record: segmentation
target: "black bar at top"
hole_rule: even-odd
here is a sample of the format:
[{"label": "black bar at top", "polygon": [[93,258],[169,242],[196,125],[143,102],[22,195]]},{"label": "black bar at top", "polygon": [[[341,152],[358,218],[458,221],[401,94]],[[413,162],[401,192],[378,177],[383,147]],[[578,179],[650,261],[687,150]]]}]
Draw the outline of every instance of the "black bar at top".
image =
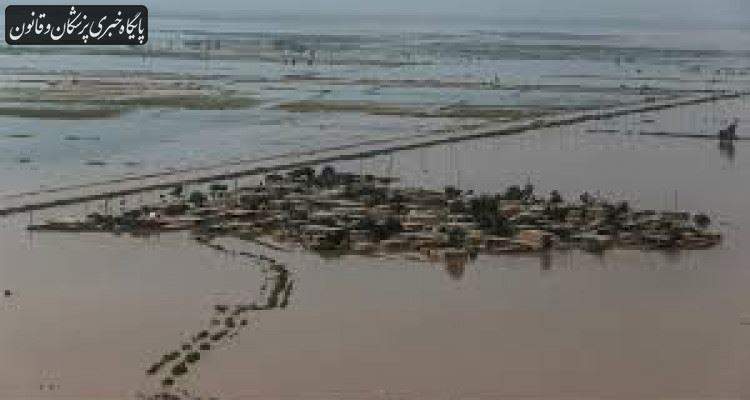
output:
[{"label": "black bar at top", "polygon": [[148,9],[142,5],[72,5],[68,6],[54,5],[10,5],[5,8],[5,41],[11,45],[142,45],[148,41]]}]

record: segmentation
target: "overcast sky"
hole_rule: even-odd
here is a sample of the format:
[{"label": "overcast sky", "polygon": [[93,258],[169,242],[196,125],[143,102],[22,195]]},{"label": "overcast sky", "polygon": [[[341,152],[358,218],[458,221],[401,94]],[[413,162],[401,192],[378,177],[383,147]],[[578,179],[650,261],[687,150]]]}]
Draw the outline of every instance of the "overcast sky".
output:
[{"label": "overcast sky", "polygon": [[301,13],[315,12],[319,13],[368,14],[456,14],[479,15],[492,18],[515,18],[556,19],[567,18],[589,19],[606,18],[678,21],[694,21],[748,23],[750,19],[750,0],[142,0],[138,1],[110,0],[85,0],[81,1],[59,0],[28,0],[14,1],[0,0],[0,4],[38,4],[85,4],[89,3],[98,4],[145,4],[156,14],[172,11],[180,12],[201,11],[207,10],[224,12],[231,16],[233,12],[247,13],[279,11]]},{"label": "overcast sky", "polygon": [[368,13],[462,13],[491,14],[498,17],[562,17],[596,18],[600,17],[631,18],[694,20],[716,20],[746,18],[750,5],[743,6],[742,2],[750,4],[750,0],[155,0],[146,2],[156,9],[168,9],[173,3],[180,7],[200,9],[221,7],[227,9],[250,11],[304,11]]}]

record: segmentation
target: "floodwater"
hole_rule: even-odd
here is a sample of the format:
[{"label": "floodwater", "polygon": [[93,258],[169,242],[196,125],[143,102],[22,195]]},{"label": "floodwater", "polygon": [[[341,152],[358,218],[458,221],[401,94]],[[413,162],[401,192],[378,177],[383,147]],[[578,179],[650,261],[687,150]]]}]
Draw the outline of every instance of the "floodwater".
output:
[{"label": "floodwater", "polygon": [[[158,393],[161,378],[145,374],[149,366],[211,324],[217,304],[246,304],[256,299],[265,278],[261,264],[237,252],[262,253],[283,263],[295,283],[287,306],[251,313],[248,326],[211,349],[177,383],[195,396],[235,399],[292,399],[707,398],[747,398],[750,394],[750,254],[745,245],[750,239],[750,141],[741,141],[728,149],[711,140],[647,136],[639,132],[711,133],[740,117],[739,136],[747,136],[750,114],[743,99],[502,137],[431,147],[336,165],[340,170],[401,176],[401,184],[440,188],[448,184],[483,193],[530,181],[541,193],[556,189],[569,197],[586,190],[629,200],[636,206],[708,211],[727,237],[721,247],[705,251],[670,253],[617,250],[601,255],[558,251],[542,257],[481,256],[462,270],[446,270],[444,265],[350,256],[328,260],[310,253],[282,252],[232,240],[223,243],[233,254],[201,246],[180,233],[146,238],[92,234],[26,233],[27,214],[0,220],[0,289],[13,292],[0,300],[0,398],[122,399]],[[261,109],[244,112],[138,111],[110,121],[53,121],[3,117],[3,134],[32,133],[33,138],[1,138],[0,180],[8,194],[43,183],[66,184],[123,173],[109,168],[122,161],[143,161],[144,170],[313,146],[382,134],[408,134],[425,122],[351,115],[286,115]],[[495,64],[511,70],[500,77],[530,75],[518,81],[539,82],[551,71],[603,74],[602,69],[631,74],[608,61],[557,59],[392,69],[364,68],[367,79],[399,72],[409,79],[429,71],[441,79],[455,78],[462,71],[472,71],[468,79],[492,79]],[[661,59],[637,63],[645,72],[667,77],[695,64],[714,67],[727,58],[681,59],[670,64]],[[83,156],[109,160],[107,168],[81,168]],[[65,142],[60,137],[70,133],[101,136],[100,140]],[[28,66],[44,55],[2,55]],[[630,44],[656,44],[649,35],[630,36]],[[51,210],[33,215],[35,219],[79,210]],[[174,59],[151,64],[167,70],[180,64]],[[16,164],[15,157],[28,154],[36,161],[28,165]],[[276,70],[277,66],[259,63],[253,74]],[[75,70],[77,57],[58,57]],[[659,85],[690,85],[664,79]],[[684,47],[702,44],[685,39]],[[343,75],[362,71],[344,68]]]},{"label": "floodwater", "polygon": [[[56,47],[13,48],[0,43],[0,184],[0,195],[5,196],[38,189],[100,181],[119,177],[317,148],[386,137],[397,137],[486,122],[480,118],[413,118],[352,112],[300,113],[283,111],[278,106],[294,102],[338,102],[434,110],[444,107],[502,106],[512,109],[543,109],[596,108],[642,101],[647,97],[712,89],[740,90],[748,87],[747,48],[750,38],[748,31],[704,28],[687,34],[684,29],[647,26],[524,23],[509,21],[430,20],[318,18],[251,18],[247,20],[201,16],[197,18],[153,18],[148,46],[142,48]],[[42,119],[5,115],[6,108],[55,109],[75,106],[48,98],[46,83],[75,79],[95,80],[128,79],[170,86],[175,81],[194,83],[209,93],[226,90],[258,104],[234,110],[193,110],[141,106],[107,119]],[[316,62],[310,65],[290,47],[316,50]],[[200,43],[220,43],[219,50],[200,51]],[[295,65],[281,62],[293,56],[300,58]],[[104,105],[88,104],[84,95],[81,107],[91,108]]]},{"label": "floodwater", "polygon": [[[750,395],[750,334],[750,272],[748,265],[750,162],[748,142],[738,142],[731,157],[710,140],[641,136],[628,130],[648,131],[650,124],[669,131],[679,131],[685,117],[700,114],[706,126],[749,116],[742,100],[575,126],[427,148],[339,164],[339,168],[368,173],[392,172],[403,178],[402,184],[438,187],[450,184],[477,191],[496,191],[510,184],[532,182],[542,193],[556,188],[569,196],[588,190],[629,199],[639,207],[678,208],[709,211],[727,237],[720,248],[703,251],[670,253],[617,250],[600,255],[558,251],[542,257],[481,256],[462,270],[445,270],[444,265],[350,256],[325,260],[310,253],[283,253],[240,242],[225,241],[226,248],[264,253],[284,263],[293,277],[294,288],[287,308],[255,312],[251,325],[207,354],[178,384],[194,395],[233,398],[349,399],[610,398],[743,398]],[[151,364],[209,324],[214,304],[240,303],[256,295],[262,278],[256,262],[200,246],[179,233],[147,238],[45,233],[29,235],[21,229],[28,215],[2,220],[2,284],[15,292],[0,302],[0,386],[3,396],[15,398],[125,398],[158,392],[159,380],[144,373]],[[590,130],[613,130],[621,133],[595,133]]]}]

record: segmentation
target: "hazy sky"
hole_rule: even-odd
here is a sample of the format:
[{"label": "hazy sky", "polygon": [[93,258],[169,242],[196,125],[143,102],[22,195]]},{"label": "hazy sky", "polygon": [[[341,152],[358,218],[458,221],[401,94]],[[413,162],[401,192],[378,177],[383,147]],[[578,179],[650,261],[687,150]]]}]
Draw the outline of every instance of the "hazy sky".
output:
[{"label": "hazy sky", "polygon": [[210,10],[224,12],[231,16],[233,12],[247,13],[280,11],[301,13],[316,12],[320,13],[411,14],[471,14],[494,18],[532,18],[549,19],[572,18],[587,19],[606,18],[684,21],[730,22],[747,24],[750,19],[750,0],[141,0],[137,1],[109,0],[86,0],[80,1],[60,0],[28,0],[14,1],[0,0],[2,7],[8,4],[87,4],[119,4],[138,3],[147,5],[149,9],[158,14],[171,11],[183,12]]},{"label": "hazy sky", "polygon": [[572,17],[589,18],[606,17],[629,18],[700,20],[733,20],[750,17],[747,12],[750,6],[742,6],[743,2],[750,4],[750,0],[175,0],[156,0],[146,2],[157,10],[167,9],[173,4],[178,4],[182,8],[218,8],[266,11],[303,11],[373,13],[461,13],[513,17],[552,17],[567,18]]}]

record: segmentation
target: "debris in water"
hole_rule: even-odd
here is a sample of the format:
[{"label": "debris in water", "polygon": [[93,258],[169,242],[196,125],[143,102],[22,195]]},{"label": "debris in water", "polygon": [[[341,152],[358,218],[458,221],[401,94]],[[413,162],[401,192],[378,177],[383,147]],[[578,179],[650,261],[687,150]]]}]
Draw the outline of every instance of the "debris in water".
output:
[{"label": "debris in water", "polygon": [[104,166],[108,164],[104,161],[100,160],[89,160],[85,162],[85,165],[92,166]]},{"label": "debris in water", "polygon": [[186,356],[185,360],[187,363],[192,364],[200,360],[200,356],[201,357],[199,352],[192,352]]},{"label": "debris in water", "polygon": [[585,131],[588,133],[618,133],[621,131],[617,129],[589,129]]},{"label": "debris in water", "polygon": [[188,371],[186,364],[183,362],[174,366],[172,370],[172,375],[175,376],[181,376],[187,373]]},{"label": "debris in water", "polygon": [[99,141],[101,138],[97,136],[88,136],[88,137],[76,135],[70,134],[72,135],[66,135],[63,140],[70,141]]},{"label": "debris in water", "polygon": [[228,330],[223,330],[211,336],[211,340],[215,342],[220,340],[225,336],[228,334]]},{"label": "debris in water", "polygon": [[209,336],[209,332],[205,330],[204,330],[200,332],[199,332],[195,338],[194,341],[195,342],[202,340],[208,337]]},{"label": "debris in water", "polygon": [[163,366],[163,364],[161,363],[157,363],[153,365],[146,371],[147,376],[148,375],[153,375],[157,373]]},{"label": "debris in water", "polygon": [[229,307],[226,305],[217,305],[214,307],[217,312],[222,314],[227,312],[225,311],[227,311]]},{"label": "debris in water", "polygon": [[179,352],[175,351],[168,354],[163,357],[163,362],[167,363],[170,362],[171,362],[179,358],[180,354]]}]

